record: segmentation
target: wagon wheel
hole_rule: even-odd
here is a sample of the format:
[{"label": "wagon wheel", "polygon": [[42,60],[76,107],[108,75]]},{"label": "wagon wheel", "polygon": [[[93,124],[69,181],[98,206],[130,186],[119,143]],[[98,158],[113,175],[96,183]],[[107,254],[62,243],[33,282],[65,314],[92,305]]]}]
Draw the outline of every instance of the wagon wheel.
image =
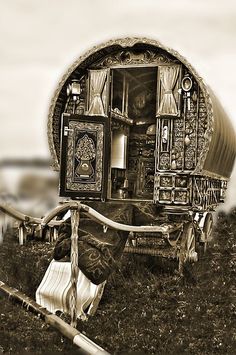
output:
[{"label": "wagon wheel", "polygon": [[180,245],[179,258],[179,272],[182,277],[183,273],[183,270],[184,266],[187,262],[192,263],[197,261],[198,259],[198,255],[196,251],[196,239],[194,227],[192,222],[188,222],[184,224],[181,241]]},{"label": "wagon wheel", "polygon": [[208,242],[212,239],[213,225],[213,218],[212,213],[207,213],[207,214],[204,221],[203,230],[203,237],[202,242],[204,243],[204,247],[203,249],[205,254],[206,251]]}]

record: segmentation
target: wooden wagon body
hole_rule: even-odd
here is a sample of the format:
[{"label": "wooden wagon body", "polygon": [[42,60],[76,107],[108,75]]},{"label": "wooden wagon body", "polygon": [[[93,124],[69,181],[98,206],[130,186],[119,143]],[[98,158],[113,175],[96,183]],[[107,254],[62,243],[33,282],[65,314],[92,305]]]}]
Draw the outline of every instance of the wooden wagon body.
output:
[{"label": "wooden wagon body", "polygon": [[[186,260],[197,260],[195,249],[196,242],[206,243],[212,233],[212,212],[224,200],[228,180],[232,171],[236,152],[235,133],[229,119],[214,94],[184,57],[173,50],[165,47],[157,41],[144,38],[124,38],[111,41],[93,48],[75,62],[64,75],[56,90],[51,103],[48,121],[48,136],[54,170],[60,170],[60,195],[67,198],[77,199],[83,203],[94,200],[109,204],[119,202],[130,204],[145,203],[157,206],[161,212],[161,219],[154,215],[153,222],[147,222],[156,226],[156,231],[161,233],[172,247],[184,250]],[[150,247],[136,248],[140,236],[137,232],[125,249],[129,251],[154,253]],[[145,227],[140,235],[145,236]],[[132,232],[136,229],[126,228]],[[175,222],[181,223],[176,227]],[[177,229],[178,233],[171,233]]]},{"label": "wooden wagon body", "polygon": [[176,52],[163,46],[157,41],[135,38],[127,38],[111,41],[93,49],[77,60],[64,76],[58,87],[52,100],[48,122],[48,137],[55,170],[61,166],[60,195],[81,199],[120,200],[133,201],[147,200],[163,206],[168,210],[185,210],[204,211],[213,210],[224,198],[227,182],[233,167],[236,149],[234,131],[227,116],[212,92],[187,61]]}]

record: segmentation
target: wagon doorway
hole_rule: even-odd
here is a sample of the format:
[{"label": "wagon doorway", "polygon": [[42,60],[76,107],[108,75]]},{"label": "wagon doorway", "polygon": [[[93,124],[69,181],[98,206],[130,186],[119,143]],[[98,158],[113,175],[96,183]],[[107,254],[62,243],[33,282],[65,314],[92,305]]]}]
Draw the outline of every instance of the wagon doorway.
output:
[{"label": "wagon doorway", "polygon": [[156,111],[157,89],[157,67],[137,67],[133,68],[117,68],[111,70],[111,133],[111,175],[109,191],[111,198],[134,199],[142,199],[153,200],[155,166],[155,158],[154,156],[156,140]]}]

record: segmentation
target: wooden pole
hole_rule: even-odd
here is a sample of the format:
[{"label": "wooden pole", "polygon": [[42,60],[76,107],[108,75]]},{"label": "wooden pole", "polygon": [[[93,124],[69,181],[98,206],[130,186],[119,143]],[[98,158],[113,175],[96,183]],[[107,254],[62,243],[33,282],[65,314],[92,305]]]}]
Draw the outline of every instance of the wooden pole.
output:
[{"label": "wooden pole", "polygon": [[[22,222],[27,222],[25,223],[39,225],[44,224],[44,219],[32,217],[24,214],[18,211],[11,206],[8,206],[10,205],[0,203],[0,212],[2,212],[13,218]],[[47,224],[50,226],[54,226],[55,225],[60,226],[60,224],[64,221],[58,220],[52,220],[52,218],[50,220]],[[66,205],[65,208],[69,209],[68,208],[68,205]],[[62,209],[63,207],[59,206],[58,208]]]},{"label": "wooden pole", "polygon": [[109,355],[109,353],[99,346],[76,329],[71,326],[62,320],[62,319],[48,311],[47,309],[43,307],[38,304],[32,299],[16,289],[10,287],[1,281],[0,282],[0,295],[7,297],[10,300],[18,303],[24,308],[32,312],[37,315],[48,324],[60,331],[64,336],[73,341],[74,344],[78,346],[82,354],[87,355]]},{"label": "wooden pole", "polygon": [[71,232],[72,230],[71,239],[71,285],[72,291],[70,300],[71,312],[71,326],[76,328],[77,322],[77,291],[78,269],[78,235],[79,217],[80,219],[79,212],[79,206],[76,207],[78,208],[72,208],[71,211]]}]

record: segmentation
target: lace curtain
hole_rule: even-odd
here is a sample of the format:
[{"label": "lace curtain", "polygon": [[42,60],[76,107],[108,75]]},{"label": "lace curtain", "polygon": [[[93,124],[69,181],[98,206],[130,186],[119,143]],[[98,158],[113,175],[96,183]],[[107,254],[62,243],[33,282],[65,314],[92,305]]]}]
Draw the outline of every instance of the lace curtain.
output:
[{"label": "lace curtain", "polygon": [[178,115],[178,110],[175,98],[173,92],[179,73],[180,68],[178,67],[180,66],[163,66],[159,67],[159,72],[161,84],[163,88],[163,95],[159,106],[158,115]]},{"label": "lace curtain", "polygon": [[100,70],[90,70],[89,73],[90,93],[89,104],[88,115],[96,115],[105,116],[104,105],[102,98],[103,89],[106,82],[108,70],[107,69],[104,69]]}]

